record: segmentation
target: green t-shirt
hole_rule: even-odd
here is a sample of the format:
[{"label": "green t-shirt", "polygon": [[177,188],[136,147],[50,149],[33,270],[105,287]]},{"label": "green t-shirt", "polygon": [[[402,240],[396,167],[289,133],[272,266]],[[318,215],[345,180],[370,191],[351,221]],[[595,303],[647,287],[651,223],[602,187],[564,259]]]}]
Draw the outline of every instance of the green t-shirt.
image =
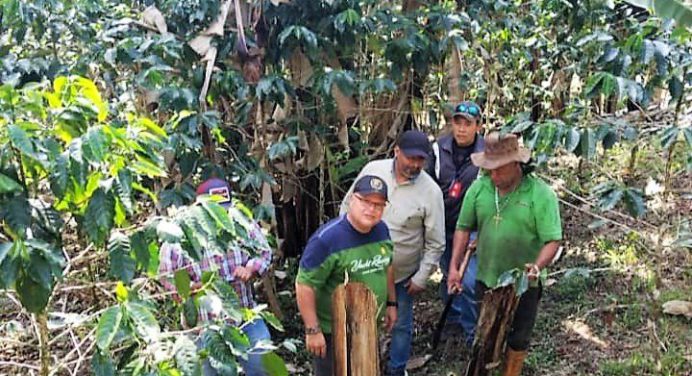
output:
[{"label": "green t-shirt", "polygon": [[308,242],[301,258],[296,282],[310,286],[315,290],[317,316],[323,333],[332,333],[331,297],[333,292],[338,285],[343,283],[347,274],[350,282],[362,282],[371,289],[377,298],[378,308],[378,318],[382,315],[387,298],[387,269],[392,261],[393,247],[387,226],[382,221],[366,234],[360,233],[353,228],[344,215],[325,224],[315,232]]},{"label": "green t-shirt", "polygon": [[495,187],[491,179],[486,175],[476,180],[469,188],[466,194],[457,224],[457,229],[478,230],[477,252],[478,256],[478,268],[477,279],[490,287],[496,286],[498,278],[503,272],[516,268],[523,269],[525,264],[535,262],[542,247],[548,242],[562,239],[561,223],[558,203],[556,195],[546,183],[534,176],[524,176],[519,186],[511,193],[499,198],[498,202],[500,210],[499,219],[496,218]]}]

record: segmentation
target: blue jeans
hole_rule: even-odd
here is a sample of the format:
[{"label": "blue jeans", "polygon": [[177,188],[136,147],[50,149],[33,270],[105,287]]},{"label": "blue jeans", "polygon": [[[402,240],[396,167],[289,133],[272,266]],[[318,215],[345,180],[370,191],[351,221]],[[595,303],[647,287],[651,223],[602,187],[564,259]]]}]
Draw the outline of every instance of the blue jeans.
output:
[{"label": "blue jeans", "polygon": [[389,360],[387,365],[388,375],[403,375],[405,370],[406,364],[410,356],[413,331],[413,300],[411,295],[409,295],[405,286],[409,282],[409,278],[395,284],[397,301],[398,305],[397,312],[397,320],[392,330],[392,335],[389,354]]},{"label": "blue jeans", "polygon": [[[240,358],[238,360],[244,371],[245,375],[252,376],[271,376],[265,372],[262,360],[263,356],[268,350],[254,349],[255,345],[262,340],[271,340],[269,331],[263,319],[257,318],[244,326],[242,330],[247,336],[250,342],[251,347],[247,355],[247,360]],[[218,374],[209,363],[209,361],[205,359],[202,369],[203,376],[217,376]],[[198,342],[198,347],[202,344]]]},{"label": "blue jeans", "polygon": [[[464,331],[466,343],[470,346],[472,345],[475,333],[475,328],[479,313],[478,306],[475,295],[477,268],[477,258],[475,252],[471,257],[462,281],[463,288],[462,293],[454,296],[452,304],[446,320],[448,325],[460,325]],[[452,236],[447,236],[446,248],[440,260],[440,267],[443,274],[443,278],[440,284],[440,297],[445,304],[449,296],[447,290],[447,277],[450,263],[451,263]],[[475,233],[472,233],[471,240],[475,239]]]}]

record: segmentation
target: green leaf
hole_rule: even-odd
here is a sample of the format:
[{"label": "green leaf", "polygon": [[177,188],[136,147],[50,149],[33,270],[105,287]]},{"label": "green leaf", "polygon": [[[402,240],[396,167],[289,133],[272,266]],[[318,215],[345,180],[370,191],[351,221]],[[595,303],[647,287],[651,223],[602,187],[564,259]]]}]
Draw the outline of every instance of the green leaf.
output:
[{"label": "green leaf", "polygon": [[578,128],[574,127],[570,127],[565,137],[565,149],[569,152],[574,152],[577,147],[579,143],[581,136],[578,130]]},{"label": "green leaf", "polygon": [[516,279],[514,275],[515,270],[508,270],[510,271],[506,271],[499,276],[498,279],[496,287],[503,287],[508,286],[514,283]]},{"label": "green leaf", "polygon": [[[18,254],[22,251],[23,245],[22,241],[14,242],[14,246],[10,248],[3,261],[0,265],[0,280],[2,283],[3,288],[13,288],[20,270],[22,262],[21,258]],[[16,250],[18,246],[20,249]]]},{"label": "green leaf", "polygon": [[122,281],[119,281],[116,285],[115,292],[117,301],[120,303],[123,303],[127,301],[129,296],[129,292],[125,286],[124,285]]},{"label": "green leaf", "polygon": [[101,96],[94,82],[86,78],[80,77],[75,77],[74,79],[76,84],[80,87],[81,91],[81,95],[88,99],[98,110],[98,120],[102,122],[106,119],[108,112],[107,104],[103,101]]},{"label": "green leaf", "polygon": [[653,10],[656,16],[664,18],[674,19],[680,27],[686,27],[692,26],[692,9],[688,4],[681,0],[625,0],[626,2],[648,10]]},{"label": "green leaf", "polygon": [[284,332],[284,328],[279,319],[272,313],[268,311],[264,310],[259,313],[262,318],[271,326],[277,330],[281,332]]},{"label": "green leaf", "polygon": [[12,242],[5,242],[0,244],[0,263],[1,265],[5,258],[13,247],[14,247],[14,243]]},{"label": "green leaf", "polygon": [[3,194],[11,192],[20,191],[22,190],[22,186],[13,179],[5,175],[0,173],[0,194]]},{"label": "green leaf", "polygon": [[174,279],[177,292],[180,297],[185,300],[189,298],[191,290],[190,287],[191,280],[189,275],[186,269],[181,269],[174,272]]},{"label": "green leaf", "polygon": [[670,126],[664,130],[660,138],[662,147],[668,150],[672,144],[676,141],[680,132],[680,128],[676,126]]},{"label": "green leaf", "polygon": [[522,271],[521,275],[516,283],[516,295],[519,296],[523,295],[528,289],[529,287],[529,281],[528,274],[524,271]]},{"label": "green leaf", "polygon": [[141,175],[145,175],[151,178],[162,177],[166,177],[167,175],[166,171],[157,164],[148,159],[146,159],[138,155],[135,160],[130,164],[130,168],[137,173]]},{"label": "green leaf", "polygon": [[81,137],[82,145],[82,152],[85,159],[90,162],[96,164],[103,162],[107,153],[107,145],[108,141],[101,127],[93,127],[88,130],[86,134]]},{"label": "green leaf", "polygon": [[55,194],[57,198],[63,198],[66,192],[70,178],[69,171],[69,165],[68,158],[63,155],[57,155],[51,167],[50,176],[51,191]]},{"label": "green leaf", "polygon": [[599,200],[599,208],[604,211],[613,209],[621,199],[623,195],[623,190],[619,189],[620,188],[615,188],[602,196]]},{"label": "green leaf", "polygon": [[50,264],[48,262],[40,252],[32,250],[30,253],[30,262],[28,266],[29,277],[39,284],[42,288],[49,291],[52,290],[53,284],[53,277]]},{"label": "green leaf", "polygon": [[[210,358],[224,365],[234,365],[236,362],[234,357],[225,341],[222,337],[220,333],[212,329],[207,329],[202,336],[204,347],[208,352]],[[218,369],[213,363],[214,368]]]},{"label": "green leaf", "polygon": [[43,311],[47,304],[51,294],[51,290],[46,288],[29,276],[26,275],[21,277],[17,280],[16,289],[19,299],[24,307],[28,311],[34,313],[39,313]]},{"label": "green leaf", "polygon": [[120,327],[121,322],[123,318],[123,313],[120,306],[113,306],[104,311],[99,320],[96,331],[96,346],[102,351],[107,352]]},{"label": "green leaf", "polygon": [[180,243],[184,235],[183,230],[178,224],[167,220],[163,220],[158,223],[156,228],[157,234],[161,242],[176,243]]},{"label": "green leaf", "polygon": [[195,297],[188,297],[183,304],[183,314],[186,324],[191,327],[196,327],[198,320],[198,308],[195,302]]},{"label": "green leaf", "polygon": [[16,125],[12,124],[7,126],[9,138],[12,146],[19,150],[23,154],[29,156],[33,156],[35,152],[34,146],[29,137],[27,133],[23,129]]},{"label": "green leaf", "polygon": [[106,192],[103,188],[98,188],[93,194],[89,201],[84,215],[84,219],[82,224],[91,241],[97,244],[103,244],[107,235],[114,225],[115,207],[115,199],[110,192]]},{"label": "green leaf", "polygon": [[115,368],[111,359],[107,352],[105,354],[100,351],[94,351],[94,355],[92,357],[91,366],[94,376],[115,376]]},{"label": "green leaf", "polygon": [[672,100],[675,101],[679,100],[682,96],[683,94],[684,86],[681,80],[676,76],[672,76],[674,77],[671,77],[668,83],[668,87]]},{"label": "green leaf", "polygon": [[223,207],[218,204],[211,202],[207,201],[203,201],[202,206],[207,213],[211,216],[219,227],[230,233],[235,233],[235,228],[234,224],[230,219],[227,211]]},{"label": "green leaf", "polygon": [[185,376],[196,376],[201,375],[201,366],[199,357],[197,353],[197,347],[193,341],[187,336],[183,335],[178,337],[174,346],[174,356],[178,370]]},{"label": "green leaf", "polygon": [[13,196],[10,200],[4,202],[2,206],[0,206],[0,218],[4,217],[4,219],[9,228],[16,233],[19,237],[24,238],[26,231],[30,226],[32,221],[31,212],[31,207],[26,199],[23,195]]},{"label": "green leaf", "polygon": [[624,200],[630,214],[635,217],[639,217],[643,215],[646,210],[646,206],[642,192],[639,189],[629,188],[624,191]]},{"label": "green leaf", "polygon": [[598,72],[587,80],[584,90],[585,95],[590,98],[596,95],[601,92],[602,83],[605,73],[603,72]]},{"label": "green leaf", "polygon": [[692,148],[692,127],[687,127],[683,129],[684,138],[685,138],[688,148]]},{"label": "green leaf", "polygon": [[276,376],[280,376],[289,375],[288,370],[283,359],[273,352],[269,352],[262,355],[262,362],[265,372],[269,375]]},{"label": "green leaf", "polygon": [[220,332],[222,337],[226,343],[230,347],[232,354],[239,357],[245,355],[250,348],[251,344],[247,336],[239,327],[226,325],[222,328]]},{"label": "green leaf", "polygon": [[125,304],[129,316],[135,324],[135,328],[138,334],[144,338],[150,340],[156,339],[160,335],[160,330],[158,322],[149,307],[141,303],[132,302],[130,301]]},{"label": "green leaf", "polygon": [[141,126],[147,130],[151,133],[163,139],[169,137],[163,128],[162,128],[150,119],[145,117],[140,117],[136,123]]},{"label": "green leaf", "polygon": [[130,239],[124,234],[118,231],[114,231],[110,236],[107,247],[109,253],[110,265],[110,274],[125,283],[129,283],[134,276],[136,265],[136,260],[131,255]]},{"label": "green leaf", "polygon": [[588,128],[584,128],[580,140],[580,146],[577,150],[579,151],[578,155],[588,160],[592,159],[595,155],[596,151],[596,140],[593,129]]}]

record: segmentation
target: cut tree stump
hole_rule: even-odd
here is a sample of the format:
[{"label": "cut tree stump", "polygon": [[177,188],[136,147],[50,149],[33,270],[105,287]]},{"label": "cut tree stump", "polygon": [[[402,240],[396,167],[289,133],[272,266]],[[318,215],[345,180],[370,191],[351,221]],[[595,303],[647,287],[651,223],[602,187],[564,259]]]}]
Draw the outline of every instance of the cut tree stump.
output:
[{"label": "cut tree stump", "polygon": [[511,326],[515,311],[520,299],[516,296],[514,284],[492,290],[487,290],[483,298],[475,335],[471,359],[466,370],[465,376],[482,376],[487,375],[501,365],[508,332]]},{"label": "cut tree stump", "polygon": [[375,294],[362,283],[350,283],[345,286],[341,285],[336,288],[332,296],[332,338],[334,354],[334,376],[370,376],[379,374],[379,361],[377,335],[377,304]]}]

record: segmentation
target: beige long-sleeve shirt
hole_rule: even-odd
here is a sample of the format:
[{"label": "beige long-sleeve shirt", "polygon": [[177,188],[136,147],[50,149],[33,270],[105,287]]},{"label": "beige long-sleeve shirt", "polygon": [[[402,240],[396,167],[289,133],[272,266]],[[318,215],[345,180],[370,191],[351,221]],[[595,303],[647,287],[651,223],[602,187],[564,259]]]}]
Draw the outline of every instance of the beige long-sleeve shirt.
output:
[{"label": "beige long-sleeve shirt", "polygon": [[[356,180],[365,175],[376,175],[385,181],[388,187],[388,199],[389,203],[384,210],[383,219],[390,231],[390,235],[394,245],[393,267],[397,283],[413,275],[412,282],[419,286],[425,286],[426,281],[430,275],[436,268],[445,246],[444,227],[444,204],[441,190],[432,178],[424,171],[413,181],[400,184],[396,182],[393,158],[369,162],[361,171]],[[353,188],[352,184],[342,203],[340,210],[342,214],[346,212]]]}]

